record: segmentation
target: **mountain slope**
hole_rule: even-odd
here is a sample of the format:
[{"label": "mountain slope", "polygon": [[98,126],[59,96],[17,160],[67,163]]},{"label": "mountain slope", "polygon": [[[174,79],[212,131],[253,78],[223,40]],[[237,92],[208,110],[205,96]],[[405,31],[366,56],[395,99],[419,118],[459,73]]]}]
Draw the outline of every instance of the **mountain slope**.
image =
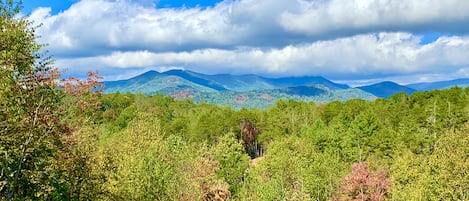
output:
[{"label": "mountain slope", "polygon": [[317,76],[305,76],[301,77],[295,77],[273,78],[265,78],[268,82],[274,85],[278,88],[291,87],[304,86],[308,86],[318,84],[325,86],[332,90],[342,89],[346,89],[350,87],[349,86],[344,84],[338,84],[324,78],[325,77]]},{"label": "mountain slope", "polygon": [[462,79],[450,80],[446,81],[432,82],[418,83],[406,85],[407,87],[422,91],[440,89],[444,89],[454,87],[454,86],[465,87],[469,86],[469,78],[464,78]]},{"label": "mountain slope", "polygon": [[[112,81],[106,81],[102,83],[105,84],[105,90],[108,90],[115,91],[110,89],[124,88],[126,86],[137,84],[145,84],[145,83],[157,78],[161,77],[161,74],[159,72],[155,71],[149,71],[142,74],[132,78],[124,80]],[[127,91],[129,90],[125,90],[123,91]]]},{"label": "mountain slope", "polygon": [[235,109],[248,108],[267,108],[267,107],[275,104],[280,99],[288,100],[292,99],[302,101],[322,103],[330,102],[335,100],[344,101],[355,98],[367,100],[372,100],[377,97],[360,89],[353,88],[336,90],[328,90],[326,86],[316,85],[318,86],[302,87],[295,87],[279,89],[271,89],[257,90],[242,92],[229,91],[214,93],[201,93],[192,97],[195,102],[204,102],[224,106],[229,106]]},{"label": "mountain slope", "polygon": [[[350,88],[348,85],[335,83],[323,77],[319,76],[288,77],[280,78],[268,78],[256,75],[237,75],[225,74],[207,75],[190,71],[180,70],[172,70],[161,73],[154,71],[149,71],[128,80],[112,81],[104,82],[107,88],[112,88],[116,89],[118,88],[124,91],[131,91],[126,89],[129,85],[136,84],[144,84],[151,81],[153,79],[158,79],[165,76],[176,76],[195,84],[218,91],[225,91],[230,90],[232,91],[243,92],[255,90],[272,89],[276,89],[292,87],[318,85],[323,85],[333,90]],[[153,91],[148,89],[146,89],[143,91]]]},{"label": "mountain slope", "polygon": [[124,93],[128,92],[133,93],[141,93],[145,94],[150,95],[158,93],[162,93],[166,95],[170,92],[176,90],[185,90],[190,89],[195,91],[204,92],[217,92],[218,90],[202,85],[192,82],[178,76],[172,75],[167,75],[159,73],[155,71],[150,71],[145,73],[127,80],[112,81],[102,82],[105,86],[104,89],[105,93],[109,93],[120,92]]},{"label": "mountain slope", "polygon": [[278,99],[290,99],[320,102],[327,102],[335,100],[347,100],[352,98],[371,99],[377,98],[371,94],[361,90],[351,88],[347,85],[342,84],[338,84],[319,76],[290,77],[278,78],[268,78],[256,75],[232,75],[228,74],[208,75],[189,71],[179,70],[173,70],[161,73],[154,71],[150,71],[126,80],[104,82],[104,86],[105,93],[123,92],[138,93],[142,93],[147,95],[160,94],[171,96],[177,99],[191,98],[197,102],[206,102],[221,105],[228,105],[237,109],[244,107],[251,108],[264,108],[275,103]]},{"label": "mountain slope", "polygon": [[208,75],[186,71],[191,74],[204,79],[213,81],[214,83],[218,83],[228,90],[240,92],[255,90],[266,89],[275,89],[291,87],[306,86],[314,85],[318,84],[326,86],[330,89],[334,90],[339,89],[346,89],[350,87],[348,85],[335,83],[323,77],[319,76],[288,77],[276,78],[268,78],[256,75],[251,74],[243,75],[219,74],[212,75]]},{"label": "mountain slope", "polygon": [[393,82],[388,81],[382,82],[366,86],[356,87],[358,88],[374,95],[381,98],[387,98],[395,94],[403,92],[407,94],[411,94],[416,91],[415,90],[411,88],[404,86],[398,84]]},{"label": "mountain slope", "polygon": [[211,88],[218,91],[226,91],[227,89],[218,83],[208,79],[203,78],[200,74],[189,71],[179,70],[171,70],[162,73],[160,74],[167,75],[171,75],[180,77],[189,81],[206,87]]},{"label": "mountain slope", "polygon": [[200,74],[198,75],[206,79],[211,80],[218,83],[227,89],[234,91],[240,92],[247,91],[263,89],[272,89],[277,87],[266,81],[266,79],[260,76],[249,74],[251,75],[238,75],[224,74],[208,75]]}]

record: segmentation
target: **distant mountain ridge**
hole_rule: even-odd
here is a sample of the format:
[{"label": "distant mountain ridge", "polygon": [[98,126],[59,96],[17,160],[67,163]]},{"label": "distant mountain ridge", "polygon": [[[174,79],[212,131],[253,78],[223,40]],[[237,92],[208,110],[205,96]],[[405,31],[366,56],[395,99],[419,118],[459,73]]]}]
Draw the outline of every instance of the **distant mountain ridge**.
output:
[{"label": "distant mountain ridge", "polygon": [[381,98],[387,98],[395,94],[403,92],[409,95],[416,91],[417,90],[404,86],[400,85],[396,83],[389,81],[384,81],[386,82],[382,82],[365,86],[357,87],[358,88],[374,95]]},{"label": "distant mountain ridge", "polygon": [[251,107],[264,108],[274,103],[279,99],[290,99],[320,102],[327,102],[337,100],[343,101],[354,98],[373,100],[378,97],[385,98],[401,92],[410,94],[418,90],[435,89],[445,88],[453,86],[469,86],[469,79],[462,79],[442,82],[428,83],[420,83],[403,86],[389,81],[353,88],[345,84],[339,84],[320,76],[285,77],[275,78],[270,78],[252,74],[242,75],[220,74],[210,75],[184,70],[172,70],[164,72],[149,71],[134,77],[124,80],[102,82],[105,84],[104,93],[111,93],[117,92],[126,93],[142,93],[147,95],[160,94],[171,96],[177,99],[191,98],[197,102],[204,102],[222,105],[230,106],[234,108]]},{"label": "distant mountain ridge", "polygon": [[217,92],[219,87],[214,86],[207,84],[200,80],[193,81],[185,79],[182,76],[162,73],[155,71],[149,71],[147,72],[132,78],[125,80],[111,81],[103,82],[105,86],[104,90],[106,94],[107,93],[119,92],[126,93],[138,93],[149,94],[147,95],[158,93],[163,90],[168,88],[181,89],[191,89],[196,90],[202,92]]},{"label": "distant mountain ridge", "polygon": [[446,81],[430,82],[417,83],[406,85],[407,87],[422,91],[428,90],[443,89],[444,89],[456,86],[462,87],[466,87],[469,86],[469,78],[464,78],[460,79],[450,80]]},{"label": "distant mountain ridge", "polygon": [[321,84],[333,90],[340,89],[346,89],[350,88],[348,85],[335,83],[323,77],[319,76],[288,77],[278,78],[268,78],[252,74],[248,75],[235,75],[225,74],[207,75],[190,71],[180,70],[171,70],[165,72],[149,71],[142,74],[126,80],[112,81],[107,81],[103,83],[106,85],[105,92],[114,92],[118,91],[123,92],[134,92],[133,88],[140,88],[139,92],[150,94],[158,91],[158,88],[152,87],[145,88],[141,86],[137,87],[132,87],[132,85],[144,85],[155,79],[162,79],[173,76],[181,78],[191,83],[187,86],[196,88],[195,86],[207,88],[205,91],[228,91],[244,92],[253,90],[276,89],[291,87],[307,86]]},{"label": "distant mountain ridge", "polygon": [[197,84],[211,88],[218,91],[226,91],[227,89],[218,83],[213,81],[213,80],[206,79],[201,76],[198,74],[190,71],[178,70],[171,70],[169,71],[164,72],[161,74],[168,75],[178,76],[180,77]]},{"label": "distant mountain ridge", "polygon": [[176,75],[184,78],[192,82],[196,83],[219,90],[228,90],[240,92],[263,89],[273,89],[290,87],[305,86],[317,84],[321,84],[333,89],[345,89],[350,88],[348,85],[335,83],[323,77],[319,76],[288,77],[276,78],[268,78],[252,74],[244,75],[218,74],[212,75],[208,75],[182,70],[171,70],[161,73],[167,75]]}]

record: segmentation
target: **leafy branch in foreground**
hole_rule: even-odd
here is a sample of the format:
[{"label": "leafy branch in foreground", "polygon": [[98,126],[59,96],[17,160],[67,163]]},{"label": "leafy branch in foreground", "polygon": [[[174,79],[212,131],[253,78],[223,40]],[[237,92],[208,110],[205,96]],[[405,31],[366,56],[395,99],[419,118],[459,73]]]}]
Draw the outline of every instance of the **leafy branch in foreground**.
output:
[{"label": "leafy branch in foreground", "polygon": [[[71,156],[78,156],[75,152],[76,143],[71,128],[78,124],[70,124],[71,121],[63,121],[70,115],[77,117],[91,116],[99,105],[97,93],[89,90],[98,83],[96,74],[90,74],[90,78],[84,82],[78,81],[74,83],[65,82],[67,87],[80,90],[61,90],[59,81],[60,75],[58,70],[52,67],[53,62],[51,57],[40,50],[44,45],[36,43],[35,26],[24,17],[18,17],[21,2],[17,2],[10,0],[0,0],[0,195],[1,199],[14,200],[31,200],[70,199],[75,190],[64,184],[71,183],[73,175],[69,170],[80,165],[79,161],[73,160]],[[83,110],[80,116],[70,109],[76,107]],[[66,107],[72,105],[75,107]]]}]

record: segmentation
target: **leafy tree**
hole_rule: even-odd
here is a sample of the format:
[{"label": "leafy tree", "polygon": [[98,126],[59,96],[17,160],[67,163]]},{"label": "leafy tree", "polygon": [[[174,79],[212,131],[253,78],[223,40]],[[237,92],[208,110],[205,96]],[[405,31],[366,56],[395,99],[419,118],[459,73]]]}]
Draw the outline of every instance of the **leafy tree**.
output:
[{"label": "leafy tree", "polygon": [[[222,171],[237,170],[236,164],[230,162],[237,162],[236,158],[229,158],[235,161],[224,160],[221,149],[218,153],[223,166],[205,144],[189,144],[181,136],[170,135],[165,137],[160,127],[160,120],[150,113],[139,111],[134,114],[134,118],[127,123],[127,127],[109,136],[99,144],[95,164],[91,165],[95,175],[105,175],[101,180],[101,184],[96,186],[103,192],[102,198],[106,200],[200,200],[216,198],[228,199],[230,195],[229,186],[224,177],[230,178],[232,182],[237,182],[236,177],[230,177],[232,173],[222,176]],[[229,152],[233,157],[236,153]]]},{"label": "leafy tree", "polygon": [[58,85],[56,81],[59,77],[58,71],[51,68],[52,60],[39,50],[43,46],[36,43],[35,27],[26,18],[17,16],[22,3],[9,0],[1,0],[0,5],[0,150],[1,154],[0,161],[1,170],[0,177],[0,194],[3,198],[16,200],[33,199],[51,199],[55,188],[54,183],[61,177],[58,165],[58,159],[64,147],[63,138],[70,133],[69,127],[60,121],[64,113],[59,110],[63,96],[62,92],[58,90]]},{"label": "leafy tree", "polygon": [[392,165],[390,169],[391,177],[393,181],[393,185],[390,190],[391,196],[394,200],[431,200],[430,197],[432,179],[430,175],[431,167],[425,155],[412,153],[411,151],[407,151],[400,156]]},{"label": "leafy tree", "polygon": [[306,139],[292,136],[271,143],[263,158],[255,159],[259,161],[250,168],[246,179],[246,183],[242,193],[243,199],[248,200],[326,200],[331,198],[335,191],[344,172],[345,168],[344,163],[340,162],[336,156],[318,152],[315,149],[314,145]]},{"label": "leafy tree", "polygon": [[242,186],[245,174],[249,164],[249,156],[245,153],[242,145],[232,132],[222,136],[218,139],[216,144],[211,151],[221,167],[217,171],[217,175],[222,178],[230,185],[229,189],[232,195],[232,196],[236,196]]},{"label": "leafy tree", "polygon": [[63,97],[61,110],[66,111],[66,119],[68,119],[67,123],[72,126],[79,125],[85,123],[93,123],[101,120],[102,117],[100,109],[102,107],[102,103],[100,101],[103,91],[103,85],[99,81],[103,78],[98,75],[98,71],[94,72],[88,72],[87,74],[88,76],[86,80],[81,80],[73,77],[66,79],[62,79],[61,90],[67,95]]},{"label": "leafy tree", "polygon": [[395,162],[391,168],[392,177],[395,184],[391,191],[393,197],[397,200],[447,200],[466,200],[469,196],[469,173],[467,169],[469,162],[468,158],[469,150],[466,145],[469,141],[469,137],[467,134],[469,131],[469,126],[467,122],[461,130],[452,131],[448,131],[441,136],[436,143],[436,147],[433,153],[428,156],[420,154],[407,153],[403,155]]},{"label": "leafy tree", "polygon": [[101,97],[100,101],[101,103],[102,117],[104,122],[111,122],[116,120],[124,109],[128,107],[133,103],[134,103],[134,95],[132,94],[124,94],[117,93],[113,94],[105,94]]},{"label": "leafy tree", "polygon": [[107,141],[101,154],[106,157],[101,162],[106,169],[106,182],[103,187],[109,192],[109,199],[116,200],[173,200],[177,199],[178,193],[178,183],[180,179],[175,169],[171,166],[170,153],[167,149],[160,133],[159,127],[156,119],[144,115],[139,113],[134,120],[130,121],[127,128]]},{"label": "leafy tree", "polygon": [[197,107],[193,109],[191,115],[190,114],[191,121],[188,122],[189,126],[189,131],[190,132],[186,133],[188,139],[192,142],[200,143],[202,142],[206,142],[212,145],[218,137],[229,132],[233,126],[237,124],[236,122],[230,122],[231,118],[225,115],[230,112],[227,112],[222,109],[217,107],[214,105],[202,104]]},{"label": "leafy tree", "polygon": [[384,200],[391,182],[387,177],[387,171],[383,171],[375,172],[371,171],[367,163],[363,161],[362,162],[354,163],[351,169],[351,173],[344,178],[344,183],[341,187],[339,191],[339,196],[334,198],[334,200],[364,200],[377,201]]},{"label": "leafy tree", "polygon": [[333,120],[336,116],[338,116],[341,110],[341,108],[343,105],[344,104],[338,101],[333,101],[320,107],[321,111],[321,117],[323,121],[327,124]]}]

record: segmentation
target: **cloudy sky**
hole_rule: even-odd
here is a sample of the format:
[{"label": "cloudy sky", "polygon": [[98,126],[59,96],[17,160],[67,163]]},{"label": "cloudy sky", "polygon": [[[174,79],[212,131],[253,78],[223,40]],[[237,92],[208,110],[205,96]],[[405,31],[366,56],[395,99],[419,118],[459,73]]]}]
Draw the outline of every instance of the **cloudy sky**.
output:
[{"label": "cloudy sky", "polygon": [[127,78],[151,69],[162,71],[175,68],[210,74],[224,73],[241,74],[253,73],[271,77],[286,76],[320,75],[333,80],[353,84],[392,80],[404,84],[408,83],[443,80],[469,77],[469,0],[223,0],[60,0],[26,0],[24,4],[24,14],[30,14],[29,18],[42,26],[38,29],[39,42],[50,44],[47,48],[55,58],[57,67],[68,69],[68,74],[79,76],[89,70],[98,69],[106,80],[111,80]]}]

